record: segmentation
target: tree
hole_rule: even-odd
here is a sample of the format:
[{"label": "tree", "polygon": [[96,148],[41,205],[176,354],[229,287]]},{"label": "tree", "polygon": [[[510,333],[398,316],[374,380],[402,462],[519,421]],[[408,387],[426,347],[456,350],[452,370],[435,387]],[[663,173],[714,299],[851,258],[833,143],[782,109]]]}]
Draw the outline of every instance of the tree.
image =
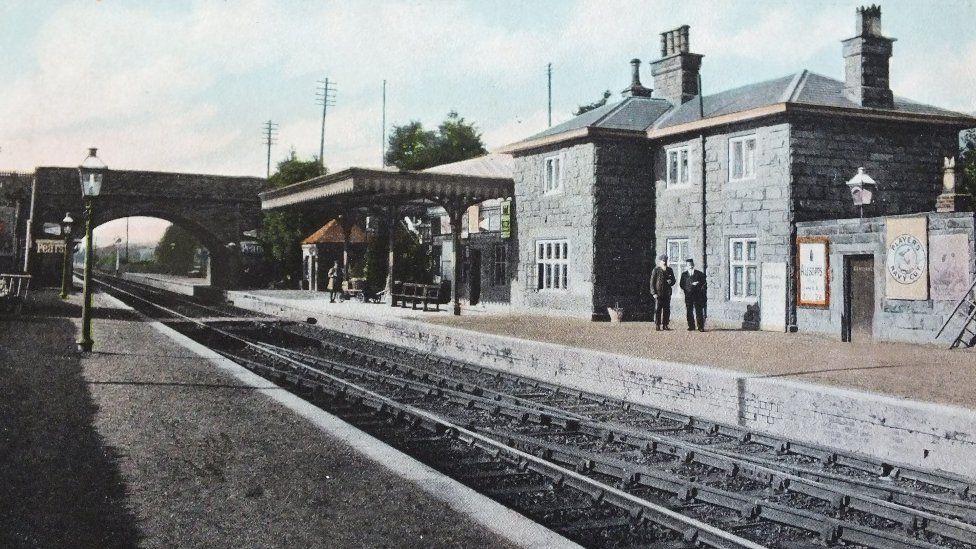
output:
[{"label": "tree", "polygon": [[[290,281],[287,286],[296,286],[301,279],[302,258],[301,240],[316,227],[309,226],[314,220],[307,219],[300,213],[292,211],[272,211],[264,213],[262,224],[258,237],[275,270],[274,277]],[[327,174],[327,169],[323,168],[317,158],[306,160],[299,159],[293,149],[288,157],[277,164],[276,172],[269,177],[266,190],[275,189]]]},{"label": "tree", "polygon": [[612,93],[610,90],[605,90],[601,99],[595,102],[588,104],[580,105],[575,112],[574,115],[577,116],[606,105],[607,101],[611,97]]},{"label": "tree", "polygon": [[961,160],[964,172],[962,188],[956,192],[969,194],[976,197],[976,129],[965,130],[962,139]]},{"label": "tree", "polygon": [[184,229],[176,225],[170,225],[166,230],[157,245],[155,252],[155,258],[158,269],[162,272],[172,274],[185,275],[192,270],[196,251],[200,246],[194,237]]},{"label": "tree", "polygon": [[425,130],[420,121],[412,121],[402,126],[394,126],[388,142],[389,146],[385,158],[387,164],[405,170],[421,170],[443,164],[469,159],[486,154],[481,135],[474,124],[468,122],[455,111],[451,111],[435,131]]}]

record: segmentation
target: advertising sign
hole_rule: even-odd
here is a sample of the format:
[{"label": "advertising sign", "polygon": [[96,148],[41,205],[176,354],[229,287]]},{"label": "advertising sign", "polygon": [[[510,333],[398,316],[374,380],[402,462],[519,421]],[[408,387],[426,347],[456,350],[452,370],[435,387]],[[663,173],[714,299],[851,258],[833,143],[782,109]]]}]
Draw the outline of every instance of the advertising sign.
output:
[{"label": "advertising sign", "polygon": [[958,301],[969,288],[971,284],[970,269],[972,247],[966,234],[952,234],[948,235],[933,235],[929,238],[930,250],[929,257],[930,287],[931,299],[935,300]]},{"label": "advertising sign", "polygon": [[928,260],[927,217],[917,217],[915,218],[886,218],[885,250],[886,254],[885,272],[886,280],[886,298],[908,300],[928,300]]},{"label": "advertising sign", "polygon": [[65,244],[64,239],[38,239],[36,242],[36,251],[40,254],[64,254]]},{"label": "advertising sign", "polygon": [[506,200],[501,203],[501,215],[500,228],[501,238],[506,239],[511,237],[511,200]]},{"label": "advertising sign", "polygon": [[768,331],[778,331],[782,332],[786,330],[787,264],[783,262],[763,262],[761,269],[761,286],[760,329]]},{"label": "advertising sign", "polygon": [[830,277],[829,264],[829,239],[825,237],[802,237],[797,239],[797,266],[798,270],[797,291],[797,302],[799,306],[829,308],[829,281]]}]

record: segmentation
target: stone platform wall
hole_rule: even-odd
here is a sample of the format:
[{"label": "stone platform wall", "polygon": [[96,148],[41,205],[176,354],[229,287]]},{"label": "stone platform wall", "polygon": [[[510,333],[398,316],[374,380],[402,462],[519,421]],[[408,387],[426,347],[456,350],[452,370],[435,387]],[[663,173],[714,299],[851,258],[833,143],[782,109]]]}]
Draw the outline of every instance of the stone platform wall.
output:
[{"label": "stone platform wall", "polygon": [[739,372],[630,357],[546,343],[504,337],[402,319],[346,317],[303,310],[283,300],[239,292],[228,292],[228,298],[240,307],[301,321],[313,316],[324,327],[459,360],[698,417],[815,444],[847,449],[918,467],[939,469],[976,479],[976,412],[964,408],[924,403],[773,378],[754,377]]}]

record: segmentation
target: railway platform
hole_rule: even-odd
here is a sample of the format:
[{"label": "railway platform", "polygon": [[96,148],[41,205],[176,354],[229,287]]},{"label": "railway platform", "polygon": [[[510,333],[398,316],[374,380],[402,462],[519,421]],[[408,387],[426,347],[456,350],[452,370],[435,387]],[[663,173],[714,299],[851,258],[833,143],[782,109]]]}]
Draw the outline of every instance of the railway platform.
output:
[{"label": "railway platform", "polygon": [[352,303],[332,304],[309,292],[284,291],[228,292],[228,298],[237,306],[298,320],[312,317],[326,327],[575,388],[768,433],[801,438],[805,442],[870,454],[915,466],[940,469],[976,479],[976,399],[969,388],[976,384],[976,354],[971,350],[948,350],[935,346],[888,343],[848,344],[817,336],[733,330],[654,332],[649,323],[597,323],[571,318],[527,316],[487,309],[459,317],[383,306]]},{"label": "railway platform", "polygon": [[160,332],[138,314],[106,296],[97,293],[94,324],[95,352],[84,357],[75,351],[80,312],[80,297],[61,302],[54,290],[34,292],[20,318],[0,318],[0,463],[0,546],[61,547],[459,547],[557,546],[566,540],[516,519],[515,513],[493,515],[491,521],[511,533],[505,538],[477,522],[477,517],[500,511],[467,499],[432,471],[405,463],[397,473],[381,464],[378,455],[388,460],[399,459],[307,411],[299,415],[273,397],[282,390],[267,382],[248,382]]}]

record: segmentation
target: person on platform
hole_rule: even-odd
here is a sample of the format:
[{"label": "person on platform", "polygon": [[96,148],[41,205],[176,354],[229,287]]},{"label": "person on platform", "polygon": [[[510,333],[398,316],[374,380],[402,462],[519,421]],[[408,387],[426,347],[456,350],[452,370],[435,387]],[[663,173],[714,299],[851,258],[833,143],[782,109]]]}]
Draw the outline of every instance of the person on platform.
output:
[{"label": "person on platform", "polygon": [[330,303],[335,303],[335,298],[338,293],[341,297],[343,274],[343,270],[340,266],[338,261],[335,261],[333,265],[328,272],[328,288],[330,292]]},{"label": "person on platform", "polygon": [[703,272],[695,269],[693,258],[686,259],[686,269],[680,276],[679,286],[684,293],[688,331],[696,330],[704,332],[704,314],[706,302],[706,280]]},{"label": "person on platform", "polygon": [[655,301],[655,325],[657,331],[664,330],[670,330],[669,324],[670,320],[670,307],[672,292],[672,288],[676,281],[673,270],[667,264],[668,257],[665,254],[658,257],[657,265],[652,272],[650,283],[650,287],[651,293]]}]

